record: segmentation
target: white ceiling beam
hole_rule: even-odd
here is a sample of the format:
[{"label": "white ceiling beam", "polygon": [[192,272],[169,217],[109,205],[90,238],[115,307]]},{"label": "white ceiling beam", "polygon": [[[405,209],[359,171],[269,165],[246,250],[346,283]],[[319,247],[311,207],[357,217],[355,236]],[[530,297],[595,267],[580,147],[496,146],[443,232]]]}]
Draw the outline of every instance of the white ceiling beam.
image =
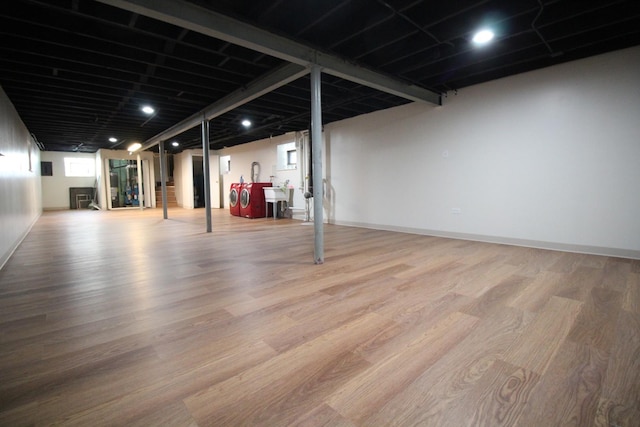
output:
[{"label": "white ceiling beam", "polygon": [[104,3],[218,39],[307,67],[314,64],[320,66],[323,72],[410,100],[426,102],[441,105],[441,99],[439,94],[357,65],[335,56],[282,36],[277,35],[249,24],[193,4],[175,0],[97,0]]}]

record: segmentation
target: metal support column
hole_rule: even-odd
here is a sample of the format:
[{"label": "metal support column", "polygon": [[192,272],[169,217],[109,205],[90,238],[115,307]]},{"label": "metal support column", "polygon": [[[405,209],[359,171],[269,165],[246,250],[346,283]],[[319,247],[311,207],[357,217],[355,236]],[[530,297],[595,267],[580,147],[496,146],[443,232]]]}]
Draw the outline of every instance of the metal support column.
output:
[{"label": "metal support column", "polygon": [[142,164],[140,155],[138,152],[137,157],[137,170],[138,192],[138,201],[140,210],[144,210],[144,194],[143,190],[142,171]]},{"label": "metal support column", "polygon": [[206,219],[206,230],[208,233],[212,232],[211,203],[210,190],[210,171],[209,138],[209,120],[206,118],[202,120],[202,133],[203,155],[204,188]]},{"label": "metal support column", "polygon": [[324,197],[322,173],[322,121],[321,98],[321,71],[319,65],[314,65],[311,69],[311,118],[312,152],[313,183],[314,223],[314,262],[319,265],[324,263],[323,210],[323,197]]},{"label": "metal support column", "polygon": [[164,141],[161,140],[159,143],[160,163],[161,189],[163,210],[163,217],[165,220],[168,219],[167,196],[167,184],[166,186],[167,178],[167,171],[166,154],[164,148]]}]

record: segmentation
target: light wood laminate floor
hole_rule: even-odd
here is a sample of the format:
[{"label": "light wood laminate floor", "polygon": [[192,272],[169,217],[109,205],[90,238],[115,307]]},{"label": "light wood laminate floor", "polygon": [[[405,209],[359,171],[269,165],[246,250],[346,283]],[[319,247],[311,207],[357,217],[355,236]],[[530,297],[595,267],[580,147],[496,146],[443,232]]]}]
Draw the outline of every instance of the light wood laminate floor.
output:
[{"label": "light wood laminate floor", "polygon": [[284,426],[640,426],[640,261],[550,251],[329,225],[325,226],[325,265],[313,265],[313,227],[296,221],[231,217],[226,210],[213,210],[213,233],[204,233],[204,210],[170,209],[170,220],[163,220],[161,210],[131,211],[75,211],[45,213],[0,273],[0,425],[238,426],[243,425]]}]

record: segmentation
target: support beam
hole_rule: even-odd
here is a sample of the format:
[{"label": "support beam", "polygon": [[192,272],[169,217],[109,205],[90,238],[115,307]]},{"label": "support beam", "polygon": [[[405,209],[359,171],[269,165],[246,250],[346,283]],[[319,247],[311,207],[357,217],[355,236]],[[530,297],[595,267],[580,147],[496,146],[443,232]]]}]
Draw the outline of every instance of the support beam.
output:
[{"label": "support beam", "polygon": [[203,119],[210,120],[220,116],[236,108],[289,83],[309,73],[309,69],[296,64],[288,64],[264,75],[245,86],[233,92],[212,104],[146,141],[140,149],[141,152],[156,145],[162,140],[167,140],[188,130],[200,125]]},{"label": "support beam", "polygon": [[205,203],[206,219],[206,232],[211,234],[212,230],[211,198],[210,195],[210,170],[209,147],[209,120],[203,119],[201,124],[202,128],[203,163]]},{"label": "support beam", "polygon": [[313,189],[314,229],[314,263],[319,264],[324,264],[324,246],[323,223],[323,205],[324,193],[322,165],[322,121],[321,98],[321,71],[319,66],[313,66],[311,70],[311,124],[312,146]]},{"label": "support beam", "polygon": [[160,165],[161,185],[161,189],[163,209],[163,217],[165,220],[168,219],[167,194],[167,184],[166,186],[167,178],[167,172],[166,153],[164,147],[164,140],[159,141]]},{"label": "support beam", "polygon": [[219,39],[306,67],[312,64],[320,65],[326,73],[414,101],[421,101],[441,105],[441,95],[425,89],[359,66],[328,53],[323,52],[291,39],[277,35],[224,15],[184,1],[168,0],[98,0],[104,3]]}]

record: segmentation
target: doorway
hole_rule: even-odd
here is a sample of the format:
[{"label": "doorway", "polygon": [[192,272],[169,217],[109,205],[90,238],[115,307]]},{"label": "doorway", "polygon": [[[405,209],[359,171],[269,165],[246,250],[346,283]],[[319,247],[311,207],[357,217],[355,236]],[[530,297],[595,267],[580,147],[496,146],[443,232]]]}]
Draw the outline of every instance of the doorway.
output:
[{"label": "doorway", "polygon": [[203,156],[192,156],[193,168],[193,184],[194,188],[193,192],[194,196],[194,208],[205,208],[205,196],[204,179]]},{"label": "doorway", "polygon": [[138,165],[136,160],[131,159],[127,160],[121,159],[107,159],[106,164],[108,175],[107,183],[108,185],[108,193],[107,204],[108,209],[133,208],[141,208],[141,202],[143,207],[150,207],[150,199],[145,197],[148,185],[143,184],[146,180],[148,173],[148,160],[141,161],[142,167],[142,182],[138,182]]}]

